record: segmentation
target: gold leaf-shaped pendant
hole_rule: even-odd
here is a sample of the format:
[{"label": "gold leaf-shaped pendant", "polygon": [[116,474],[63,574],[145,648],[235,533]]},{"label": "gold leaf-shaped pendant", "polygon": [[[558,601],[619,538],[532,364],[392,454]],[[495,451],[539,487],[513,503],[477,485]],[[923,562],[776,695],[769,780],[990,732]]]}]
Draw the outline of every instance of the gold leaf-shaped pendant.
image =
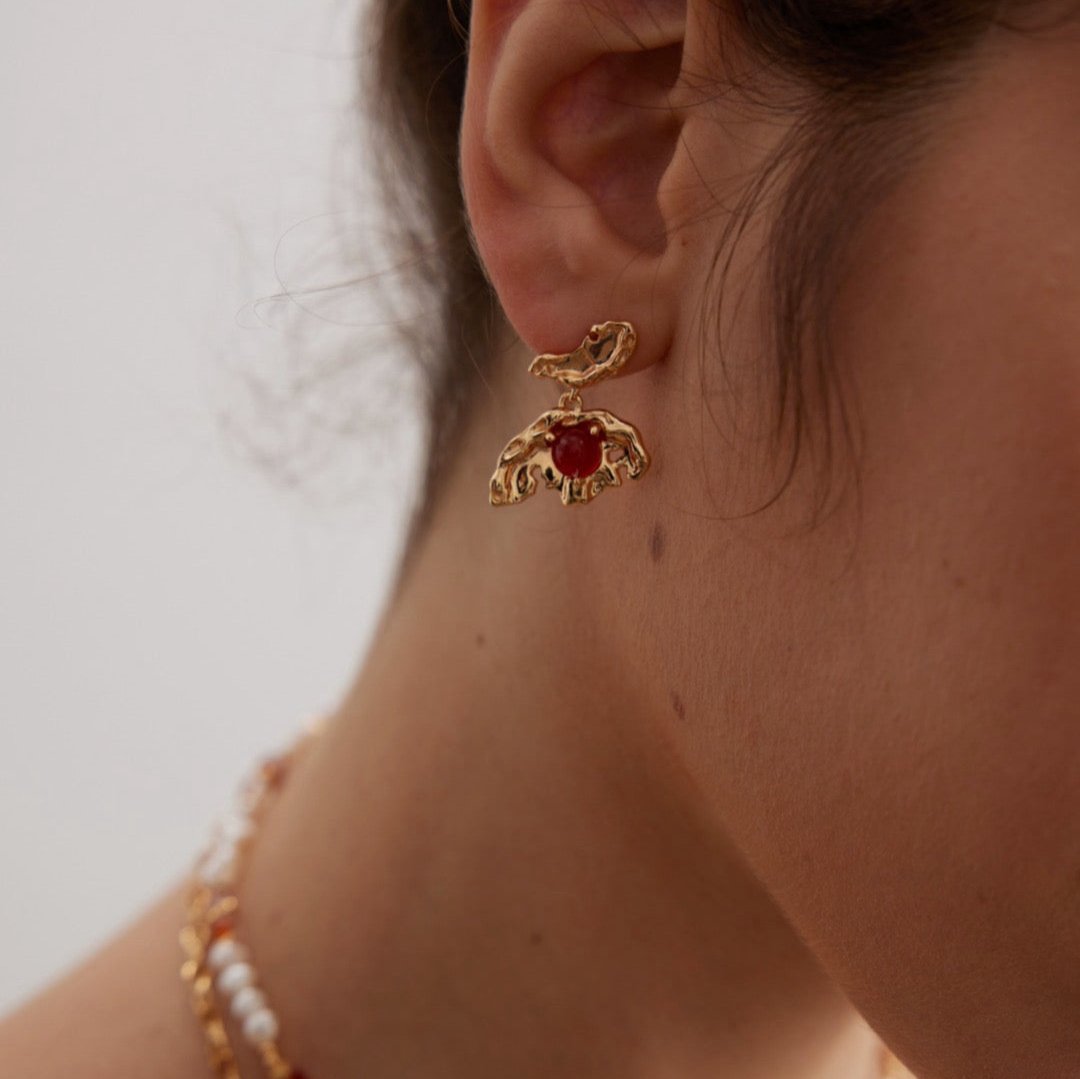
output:
[{"label": "gold leaf-shaped pendant", "polygon": [[618,372],[633,351],[637,338],[632,326],[624,322],[609,322],[593,327],[578,349],[565,355],[538,355],[529,368],[536,376],[552,378],[567,387],[556,408],[547,411],[505,445],[491,480],[489,496],[492,505],[510,505],[524,501],[538,489],[538,475],[548,488],[558,488],[563,505],[586,504],[605,489],[622,485],[622,474],[636,480],[648,469],[650,460],[637,428],[605,410],[584,410],[578,391]]}]

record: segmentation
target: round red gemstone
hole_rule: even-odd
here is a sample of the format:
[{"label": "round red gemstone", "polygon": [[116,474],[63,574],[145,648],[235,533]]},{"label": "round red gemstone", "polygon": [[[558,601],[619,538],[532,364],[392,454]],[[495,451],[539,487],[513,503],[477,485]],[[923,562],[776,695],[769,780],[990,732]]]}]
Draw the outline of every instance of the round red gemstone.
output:
[{"label": "round red gemstone", "polygon": [[603,433],[593,434],[591,429],[600,427],[592,420],[570,425],[560,425],[553,430],[555,438],[551,448],[553,461],[556,467],[563,475],[575,478],[582,478],[590,475],[598,469],[602,461],[603,445]]},{"label": "round red gemstone", "polygon": [[235,920],[230,916],[225,916],[215,921],[211,927],[210,932],[210,939],[213,941],[232,935],[235,930]]}]

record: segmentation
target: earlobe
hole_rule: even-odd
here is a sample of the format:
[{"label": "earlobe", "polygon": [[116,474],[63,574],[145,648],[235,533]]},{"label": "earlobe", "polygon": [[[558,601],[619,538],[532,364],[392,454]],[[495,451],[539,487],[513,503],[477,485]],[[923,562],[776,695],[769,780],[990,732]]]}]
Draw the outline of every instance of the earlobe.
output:
[{"label": "earlobe", "polygon": [[680,71],[685,20],[684,0],[583,2],[579,0],[474,0],[470,38],[469,75],[461,142],[463,187],[478,248],[508,317],[520,337],[536,351],[570,352],[591,324],[611,318],[632,318],[642,339],[631,366],[636,369],[664,358],[673,333],[679,270],[670,245],[671,223],[665,219],[662,187],[679,139],[682,118],[670,95]]}]

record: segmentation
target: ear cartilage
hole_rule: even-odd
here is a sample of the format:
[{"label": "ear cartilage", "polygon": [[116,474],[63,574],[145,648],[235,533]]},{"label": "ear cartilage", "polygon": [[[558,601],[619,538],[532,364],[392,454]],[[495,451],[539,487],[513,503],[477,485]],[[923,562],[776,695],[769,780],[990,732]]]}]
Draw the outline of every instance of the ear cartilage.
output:
[{"label": "ear cartilage", "polygon": [[637,343],[637,333],[629,322],[609,321],[592,327],[578,348],[567,354],[541,354],[530,363],[530,373],[557,381],[565,388],[556,408],[546,411],[504,447],[490,482],[489,497],[492,506],[509,505],[524,501],[537,490],[537,473],[548,488],[558,489],[564,505],[587,504],[606,488],[622,486],[622,473],[631,479],[641,478],[651,463],[637,428],[605,410],[584,410],[580,390],[618,373],[631,356]]}]

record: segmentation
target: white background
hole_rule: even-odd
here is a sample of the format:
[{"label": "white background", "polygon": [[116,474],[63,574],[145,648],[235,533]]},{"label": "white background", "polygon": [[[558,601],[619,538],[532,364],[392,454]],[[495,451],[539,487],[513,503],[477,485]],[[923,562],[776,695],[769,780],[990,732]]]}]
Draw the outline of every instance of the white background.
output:
[{"label": "white background", "polygon": [[[363,231],[362,196],[343,165],[357,133],[355,11],[331,0],[100,0],[92,4],[39,0],[7,7],[0,45],[0,731],[0,925],[5,926],[0,1012],[94,947],[184,872],[212,817],[251,758],[283,742],[309,713],[335,701],[360,659],[387,582],[403,511],[392,481],[406,473],[413,440],[393,437],[400,424],[360,416],[369,392],[392,401],[393,387],[371,365],[387,356],[370,298],[352,293],[256,303],[286,287],[317,285],[332,268],[339,236]],[[336,447],[321,434],[354,423]]]}]

